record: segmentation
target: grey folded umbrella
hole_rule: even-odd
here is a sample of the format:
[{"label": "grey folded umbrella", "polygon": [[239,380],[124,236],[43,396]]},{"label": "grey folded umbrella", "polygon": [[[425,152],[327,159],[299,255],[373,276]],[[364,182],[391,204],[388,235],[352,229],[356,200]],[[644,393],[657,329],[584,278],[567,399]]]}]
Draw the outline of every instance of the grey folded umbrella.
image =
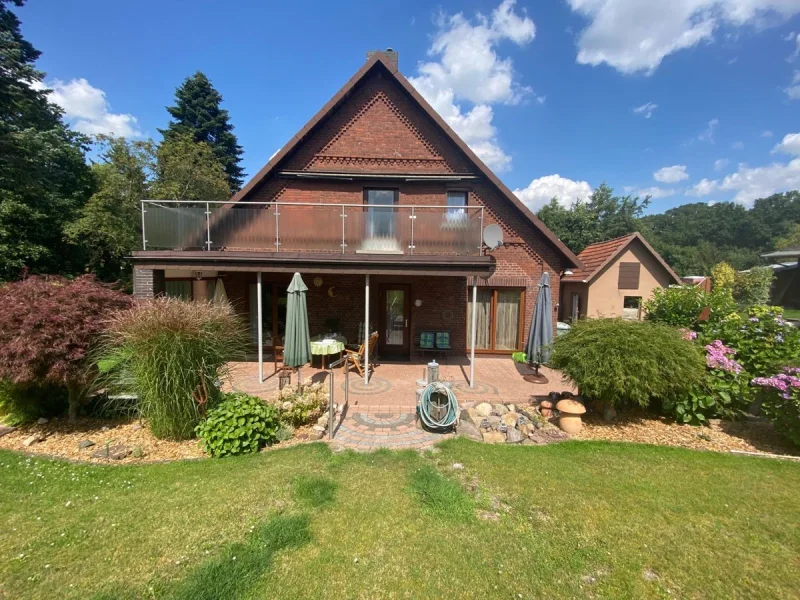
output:
[{"label": "grey folded umbrella", "polygon": [[539,364],[546,364],[549,359],[553,340],[552,300],[549,273],[543,272],[538,285],[538,291],[533,313],[528,341],[526,347],[526,356],[528,364],[535,366],[537,376]]}]

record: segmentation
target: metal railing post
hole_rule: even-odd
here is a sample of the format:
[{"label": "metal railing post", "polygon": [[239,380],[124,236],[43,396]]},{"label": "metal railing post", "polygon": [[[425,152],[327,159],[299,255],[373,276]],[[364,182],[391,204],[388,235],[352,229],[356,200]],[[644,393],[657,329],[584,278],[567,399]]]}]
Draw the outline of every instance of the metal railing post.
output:
[{"label": "metal railing post", "polygon": [[346,252],[346,233],[345,220],[347,216],[346,211],[346,207],[343,205],[341,205],[342,234],[342,241],[341,245],[342,249],[342,253],[345,254]]},{"label": "metal railing post", "polygon": [[275,217],[276,239],[275,243],[276,247],[276,252],[280,251],[279,222],[279,215],[280,217],[279,206],[276,201],[275,205]]},{"label": "metal railing post", "polygon": [[143,250],[146,250],[146,246],[147,242],[145,228],[145,211],[146,213],[145,205],[145,201],[141,201],[141,211],[142,233],[142,240]]},{"label": "metal railing post", "polygon": [[414,239],[414,225],[416,217],[415,214],[415,210],[413,206],[411,208],[410,222],[411,220],[411,239],[409,247],[411,255],[413,255],[415,246]]},{"label": "metal railing post", "polygon": [[334,421],[335,411],[334,394],[335,390],[334,381],[334,375],[333,368],[329,367],[330,380],[329,383],[329,401],[328,438],[331,439],[333,438]]},{"label": "metal railing post", "polygon": [[207,241],[206,243],[207,247],[207,251],[211,250],[210,222],[210,206],[208,202],[206,202],[206,209],[207,233]]}]

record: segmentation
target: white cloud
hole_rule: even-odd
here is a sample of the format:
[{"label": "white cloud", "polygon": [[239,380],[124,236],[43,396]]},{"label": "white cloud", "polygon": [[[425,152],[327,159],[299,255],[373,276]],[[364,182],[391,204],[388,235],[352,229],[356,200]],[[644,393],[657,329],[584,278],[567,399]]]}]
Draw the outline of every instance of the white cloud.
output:
[{"label": "white cloud", "polygon": [[113,113],[104,91],[94,87],[83,77],[66,82],[56,79],[43,84],[38,82],[33,86],[39,89],[50,89],[49,99],[63,109],[65,118],[75,130],[88,135],[111,134],[122,137],[139,137],[143,134],[138,128],[137,120],[132,114]]},{"label": "white cloud", "polygon": [[694,141],[696,140],[702,142],[715,143],[714,135],[717,127],[719,124],[719,119],[715,118],[709,121],[705,130],[695,138],[690,141]]},{"label": "white cloud", "polygon": [[676,183],[688,179],[687,167],[684,165],[673,165],[675,166],[664,167],[653,173],[654,180],[661,183]]},{"label": "white cloud", "polygon": [[724,168],[728,166],[730,160],[726,159],[719,159],[714,162],[714,170],[717,171],[723,170]]},{"label": "white cloud", "polygon": [[793,77],[791,85],[783,90],[791,100],[800,99],[800,71],[794,71]]},{"label": "white cloud", "polygon": [[[511,59],[499,57],[495,49],[500,42],[510,41],[520,46],[530,43],[535,38],[535,24],[524,12],[520,14],[514,11],[515,0],[503,0],[489,17],[479,14],[472,21],[460,13],[451,16],[440,15],[437,21],[438,28],[428,52],[435,60],[420,63],[417,76],[410,78],[411,82],[435,109],[489,167],[498,170],[510,168],[511,158],[500,147],[493,121],[493,104],[515,105],[533,93],[531,88],[522,86],[517,79]],[[541,104],[545,101],[545,96],[534,96],[535,101]],[[467,109],[462,104],[466,101],[474,105]]]},{"label": "white cloud", "polygon": [[653,187],[636,189],[633,193],[633,195],[641,197],[649,196],[654,199],[674,196],[676,192],[675,189],[669,188],[662,188],[655,186]]},{"label": "white cloud", "polygon": [[769,130],[764,130],[761,134],[761,136],[759,137],[766,138],[772,138],[773,136],[773,132]]},{"label": "white cloud", "polygon": [[577,62],[595,66],[605,63],[624,73],[642,72],[652,74],[666,56],[714,39],[715,31],[725,25],[728,29],[749,25],[765,27],[800,13],[800,0],[675,0],[667,2],[644,0],[566,0],[571,8],[589,21],[588,25],[579,36]]},{"label": "white cloud", "polygon": [[733,143],[732,142],[731,148],[735,150],[740,150],[744,148],[744,143],[741,141],[737,141]]},{"label": "white cloud", "polygon": [[525,188],[514,190],[514,194],[528,206],[532,211],[536,212],[543,206],[549,203],[553,198],[557,198],[561,206],[570,207],[574,201],[586,201],[592,192],[592,188],[587,181],[575,181],[555,174],[535,179]]},{"label": "white cloud", "polygon": [[775,153],[782,153],[800,156],[800,133],[793,133],[791,134],[787,134],[780,143],[776,145],[772,152]]},{"label": "white cloud", "polygon": [[715,192],[735,191],[734,201],[747,207],[751,207],[756,199],[766,197],[776,193],[800,188],[800,158],[796,158],[787,163],[775,163],[765,166],[752,168],[744,164],[740,164],[737,172],[727,176],[721,180],[709,180],[705,179],[695,186],[690,193],[697,196],[705,196]]},{"label": "white cloud", "polygon": [[[800,55],[800,34],[797,34],[794,39],[795,49],[793,53],[786,58],[787,62],[792,62],[797,59]],[[786,41],[792,41],[792,38],[789,36],[787,36]],[[790,35],[794,35],[793,31]]]},{"label": "white cloud", "polygon": [[647,102],[646,104],[636,107],[633,110],[634,113],[642,116],[646,119],[650,119],[655,111],[659,105],[652,102]]}]

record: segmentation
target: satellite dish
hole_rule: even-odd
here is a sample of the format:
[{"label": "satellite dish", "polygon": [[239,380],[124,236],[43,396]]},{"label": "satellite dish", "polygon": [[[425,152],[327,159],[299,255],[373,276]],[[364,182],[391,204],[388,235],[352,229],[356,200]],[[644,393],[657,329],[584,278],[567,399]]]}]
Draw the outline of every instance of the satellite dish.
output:
[{"label": "satellite dish", "polygon": [[501,227],[496,224],[491,224],[486,226],[483,233],[483,240],[486,246],[493,250],[499,247],[503,242],[503,233]]}]

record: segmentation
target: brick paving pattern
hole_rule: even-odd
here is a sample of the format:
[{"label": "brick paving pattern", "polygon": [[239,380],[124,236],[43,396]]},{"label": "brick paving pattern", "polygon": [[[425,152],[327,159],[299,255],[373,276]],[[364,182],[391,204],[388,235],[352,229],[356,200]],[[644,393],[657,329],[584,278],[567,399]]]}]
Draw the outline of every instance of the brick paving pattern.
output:
[{"label": "brick paving pattern", "polygon": [[[333,442],[336,446],[364,451],[380,448],[403,449],[424,449],[449,436],[427,432],[417,427],[415,418],[417,381],[423,377],[426,361],[417,360],[403,363],[382,363],[378,365],[367,386],[355,372],[349,373],[348,400],[343,419],[335,424]],[[477,357],[475,370],[476,380],[474,388],[468,387],[469,360],[451,357],[440,364],[440,379],[451,383],[461,407],[474,405],[480,402],[511,402],[518,403],[527,402],[534,396],[545,396],[552,391],[576,391],[562,380],[558,372],[542,368],[541,372],[549,378],[549,384],[530,384],[522,378],[524,370],[517,367],[509,357]],[[278,388],[277,376],[262,383],[258,383],[257,362],[233,363],[228,388],[264,397],[271,396]],[[345,378],[340,368],[334,371],[334,401],[341,405],[345,399]],[[306,366],[302,371],[303,381],[328,383],[329,372]],[[265,376],[272,373],[272,364],[265,362]],[[296,374],[291,381],[296,384]]]}]

